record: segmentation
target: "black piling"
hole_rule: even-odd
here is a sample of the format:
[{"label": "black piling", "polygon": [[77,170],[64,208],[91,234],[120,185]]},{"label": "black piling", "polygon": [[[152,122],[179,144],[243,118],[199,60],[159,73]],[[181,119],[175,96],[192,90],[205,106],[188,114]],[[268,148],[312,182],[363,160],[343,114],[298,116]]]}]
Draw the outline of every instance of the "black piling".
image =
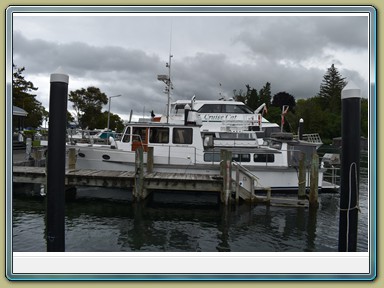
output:
[{"label": "black piling", "polygon": [[304,122],[304,121],[301,117],[299,121],[299,125],[298,134],[299,140],[302,140],[303,138]]},{"label": "black piling", "polygon": [[341,94],[342,104],[342,141],[341,164],[340,220],[339,227],[339,252],[352,252],[356,251],[357,241],[358,207],[359,190],[360,152],[360,136],[361,100],[360,89],[356,88],[353,84],[348,84],[343,90]]},{"label": "black piling", "polygon": [[66,127],[67,123],[66,119],[68,91],[68,75],[59,73],[53,73],[50,78],[49,130],[48,133],[48,148],[47,175],[47,252],[65,252],[65,177],[66,137]]}]

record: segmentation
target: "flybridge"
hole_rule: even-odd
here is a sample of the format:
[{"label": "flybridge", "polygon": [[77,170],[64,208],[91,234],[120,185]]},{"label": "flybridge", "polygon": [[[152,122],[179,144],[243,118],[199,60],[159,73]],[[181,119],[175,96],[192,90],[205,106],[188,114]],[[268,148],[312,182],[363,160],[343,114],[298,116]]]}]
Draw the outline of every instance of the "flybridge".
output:
[{"label": "flybridge", "polygon": [[194,96],[191,100],[179,100],[171,103],[171,114],[170,118],[173,123],[184,121],[185,106],[188,105],[190,109],[197,112],[202,123],[202,131],[221,131],[224,129],[233,131],[248,130],[260,131],[262,127],[265,129],[274,129],[278,130],[279,126],[275,123],[270,123],[269,121],[262,117],[258,110],[253,111],[242,102],[230,100],[196,100]]}]

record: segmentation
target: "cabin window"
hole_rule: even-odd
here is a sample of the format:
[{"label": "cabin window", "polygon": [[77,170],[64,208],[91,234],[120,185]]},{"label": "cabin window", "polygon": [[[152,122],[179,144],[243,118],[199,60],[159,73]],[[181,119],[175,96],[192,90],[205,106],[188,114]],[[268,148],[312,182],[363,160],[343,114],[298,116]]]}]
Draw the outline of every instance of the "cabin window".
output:
[{"label": "cabin window", "polygon": [[220,104],[205,104],[197,111],[200,113],[221,113],[222,111],[222,105]]},{"label": "cabin window", "polygon": [[254,154],[254,162],[264,163],[269,162],[274,162],[275,159],[274,154]]},{"label": "cabin window", "polygon": [[192,128],[174,128],[173,131],[173,138],[172,140],[173,144],[192,144]]},{"label": "cabin window", "polygon": [[206,153],[204,153],[204,161],[207,162],[220,162],[220,153],[208,152]]},{"label": "cabin window", "polygon": [[253,113],[247,106],[243,105],[232,105],[226,104],[228,105],[224,105],[224,111],[221,111],[226,113],[241,114],[253,114]]},{"label": "cabin window", "polygon": [[130,133],[131,129],[130,127],[127,127],[125,131],[124,135],[122,139],[122,142],[130,142],[130,137],[131,131]]},{"label": "cabin window", "polygon": [[169,141],[169,128],[157,127],[153,127],[151,128],[150,129],[150,134],[149,139],[150,143],[168,143]]},{"label": "cabin window", "polygon": [[232,156],[232,160],[238,162],[250,162],[251,156],[250,158],[250,154],[233,154]]},{"label": "cabin window", "polygon": [[282,147],[282,143],[277,141],[273,141],[270,143],[270,147],[276,149],[280,150]]},{"label": "cabin window", "polygon": [[145,143],[146,141],[146,128],[144,127],[135,127],[133,128],[132,137],[132,142],[141,142]]}]

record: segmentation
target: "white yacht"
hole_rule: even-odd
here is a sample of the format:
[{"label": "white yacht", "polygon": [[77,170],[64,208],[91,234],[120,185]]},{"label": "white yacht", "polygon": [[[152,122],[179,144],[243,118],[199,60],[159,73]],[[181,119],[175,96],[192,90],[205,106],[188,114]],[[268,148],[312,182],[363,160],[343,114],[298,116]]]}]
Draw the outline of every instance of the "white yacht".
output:
[{"label": "white yacht", "polygon": [[[174,124],[157,122],[139,123],[131,123],[126,127],[121,139],[109,146],[93,145],[71,145],[77,150],[77,168],[82,169],[112,170],[123,171],[135,171],[135,154],[138,147],[142,147],[144,164],[147,162],[147,152],[149,147],[153,147],[153,156],[154,172],[183,173],[219,175],[221,150],[224,149],[232,152],[232,161],[239,165],[241,165],[254,174],[257,180],[254,186],[256,190],[272,189],[270,190],[287,190],[298,191],[298,161],[299,153],[303,150],[296,150],[297,146],[295,141],[290,142],[272,138],[268,143],[260,146],[256,134],[252,131],[240,131],[236,132],[230,131],[202,131],[201,126],[189,121],[182,124]],[[318,186],[320,190],[322,183],[322,169],[320,169]],[[307,154],[311,155],[317,147],[313,146],[311,151],[307,146]],[[307,185],[309,188],[309,176],[307,176]]]}]

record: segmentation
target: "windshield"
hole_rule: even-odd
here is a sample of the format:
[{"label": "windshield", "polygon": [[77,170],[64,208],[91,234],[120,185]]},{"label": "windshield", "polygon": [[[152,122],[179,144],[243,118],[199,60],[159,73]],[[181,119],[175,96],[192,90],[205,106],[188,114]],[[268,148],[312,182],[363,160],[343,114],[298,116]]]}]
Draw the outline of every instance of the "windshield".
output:
[{"label": "windshield", "polygon": [[200,113],[221,113],[242,114],[253,114],[253,111],[246,106],[245,105],[223,104],[205,104],[197,111]]}]

